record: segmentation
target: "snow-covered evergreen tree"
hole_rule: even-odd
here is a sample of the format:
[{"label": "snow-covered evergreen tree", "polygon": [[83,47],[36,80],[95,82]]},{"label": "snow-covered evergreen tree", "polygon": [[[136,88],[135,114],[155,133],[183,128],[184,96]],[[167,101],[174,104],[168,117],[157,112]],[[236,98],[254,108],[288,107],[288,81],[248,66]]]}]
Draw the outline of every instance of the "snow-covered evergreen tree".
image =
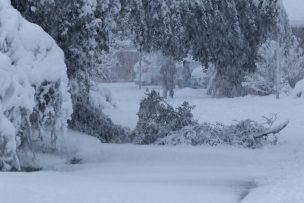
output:
[{"label": "snow-covered evergreen tree", "polygon": [[215,96],[236,96],[245,93],[241,84],[246,73],[255,71],[256,67],[257,54],[259,47],[275,29],[277,26],[277,19],[280,12],[284,12],[277,0],[259,1],[224,0],[220,1],[216,0],[196,1],[185,0],[181,1],[170,0],[162,1],[156,1],[134,0],[131,7],[130,18],[131,29],[135,35],[135,42],[140,50],[149,51],[162,51],[164,55],[169,55],[173,57],[177,60],[180,60],[188,54],[191,54],[195,60],[199,61],[207,67],[209,63],[213,63],[217,71],[209,89],[209,93]]},{"label": "snow-covered evergreen tree", "polygon": [[67,127],[67,122],[72,112],[71,98],[68,92],[68,84],[67,71],[62,50],[56,45],[55,41],[38,26],[27,21],[11,6],[9,0],[2,0],[0,7],[0,81],[1,86],[0,91],[0,104],[1,108],[0,115],[0,169],[7,170],[15,169],[20,170],[19,160],[17,155],[19,149],[28,150],[26,149],[35,150],[35,146],[41,146],[54,148],[61,144]]},{"label": "snow-covered evergreen tree", "polygon": [[130,7],[129,21],[130,27],[134,36],[134,41],[139,51],[150,52],[156,52],[161,51],[165,55],[172,56],[176,59],[180,60],[187,55],[187,50],[185,50],[185,44],[183,27],[181,25],[181,12],[180,1],[170,0],[159,0],[155,1],[141,0],[131,0]]},{"label": "snow-covered evergreen tree", "polygon": [[[101,124],[97,126],[105,126],[109,129],[115,128],[109,118],[104,115],[101,110],[91,105],[90,96],[91,75],[97,72],[101,65],[103,53],[108,50],[111,39],[112,32],[117,31],[115,22],[116,16],[120,11],[120,4],[119,0],[110,1],[106,0],[77,0],[73,1],[67,0],[54,0],[38,1],[26,0],[21,2],[18,0],[12,0],[13,5],[29,20],[40,25],[47,32],[52,36],[63,50],[65,54],[65,59],[68,70],[68,76],[70,80],[71,92],[74,112],[70,124],[71,128],[96,135],[102,134],[105,135],[100,127],[95,133],[96,127],[96,122]],[[117,135],[114,131],[105,130],[108,137]],[[87,118],[98,119],[93,122],[89,123]],[[102,138],[102,140],[108,140],[108,138]],[[49,19],[52,15],[52,20]]]}]

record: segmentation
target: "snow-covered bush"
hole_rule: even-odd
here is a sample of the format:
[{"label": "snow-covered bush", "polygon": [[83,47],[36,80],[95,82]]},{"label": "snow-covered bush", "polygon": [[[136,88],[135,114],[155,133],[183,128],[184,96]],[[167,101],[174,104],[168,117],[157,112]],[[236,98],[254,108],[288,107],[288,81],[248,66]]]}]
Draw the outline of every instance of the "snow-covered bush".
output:
[{"label": "snow-covered bush", "polygon": [[259,48],[259,59],[256,65],[257,69],[256,72],[246,75],[243,85],[247,90],[250,94],[266,95],[273,94],[277,92],[282,93],[288,93],[290,90],[294,82],[299,80],[299,76],[303,75],[303,66],[304,62],[303,53],[302,49],[300,49],[295,40],[292,45],[288,47],[284,42],[283,44],[273,40],[268,40]]},{"label": "snow-covered bush", "polygon": [[[72,118],[69,122],[69,127],[75,130],[80,130],[83,132],[97,134],[95,126],[90,125],[89,120],[82,119],[82,116],[86,118],[91,117],[95,119],[94,123],[100,126],[109,125],[111,122],[102,123],[110,118],[105,118],[103,113],[100,113],[103,109],[96,109],[96,106],[92,106],[91,98],[91,80],[103,80],[107,79],[107,75],[102,68],[102,62],[104,53],[108,51],[111,43],[116,25],[116,18],[121,9],[120,0],[64,0],[45,0],[41,1],[25,0],[11,0],[13,5],[29,20],[39,25],[48,33],[53,37],[64,52],[67,69],[68,78],[70,79],[72,103],[73,103],[73,114]],[[92,115],[83,115],[83,113],[92,113]],[[100,117],[97,122],[98,116]]]},{"label": "snow-covered bush", "polygon": [[[87,133],[99,139],[101,142],[106,143],[123,143],[127,141],[128,139],[129,134],[129,130],[126,128],[114,124],[110,118],[106,115],[99,109],[92,107],[80,105],[75,107],[79,110],[79,118],[74,118],[75,124],[75,125],[82,126],[82,128],[78,128],[80,132]],[[73,114],[72,117],[77,115]]]},{"label": "snow-covered bush", "polygon": [[284,73],[285,74],[287,74],[289,83],[292,88],[294,88],[297,83],[298,82],[304,78],[304,53],[303,48],[300,47],[298,40],[294,37],[290,48],[288,50],[286,64],[286,69]]},{"label": "snow-covered bush", "polygon": [[292,94],[293,97],[298,98],[304,98],[304,79],[300,81],[296,84]]},{"label": "snow-covered bush", "polygon": [[152,90],[151,92],[147,92],[147,97],[141,100],[139,111],[137,115],[139,116],[138,122],[136,128],[133,133],[133,142],[140,144],[149,144],[154,143],[157,139],[165,137],[173,131],[179,130],[186,126],[196,123],[193,118],[191,111],[194,107],[185,102],[179,107],[175,109],[165,101],[163,97],[160,96],[158,92]]},{"label": "snow-covered bush", "polygon": [[265,132],[268,128],[264,125],[251,120],[244,120],[232,125],[227,126],[223,124],[219,123],[214,124],[206,123],[199,124],[192,126],[187,126],[180,130],[171,132],[168,136],[157,140],[155,144],[166,145],[204,145],[204,144],[213,146],[220,145],[227,145],[240,146],[248,148],[256,148],[264,146],[266,144],[277,144],[277,136],[275,135],[262,136],[258,138],[255,137],[255,135]]},{"label": "snow-covered bush", "polygon": [[2,0],[0,6],[0,105],[2,109],[0,113],[1,120],[0,125],[0,141],[1,139],[0,155],[3,169],[20,169],[17,153],[19,148],[34,150],[34,145],[42,144],[48,147],[55,147],[56,140],[63,138],[67,125],[67,121],[72,113],[70,95],[68,92],[68,79],[66,73],[66,67],[64,61],[64,54],[56,44],[54,40],[39,27],[25,20],[16,10],[12,8],[9,0]]}]

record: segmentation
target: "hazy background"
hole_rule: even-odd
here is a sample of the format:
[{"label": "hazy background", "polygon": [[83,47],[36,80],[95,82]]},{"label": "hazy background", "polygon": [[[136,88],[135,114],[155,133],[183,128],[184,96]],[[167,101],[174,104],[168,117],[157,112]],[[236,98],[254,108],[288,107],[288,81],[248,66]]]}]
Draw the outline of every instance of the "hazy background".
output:
[{"label": "hazy background", "polygon": [[283,0],[283,2],[286,8],[288,14],[291,21],[304,21],[304,0]]}]

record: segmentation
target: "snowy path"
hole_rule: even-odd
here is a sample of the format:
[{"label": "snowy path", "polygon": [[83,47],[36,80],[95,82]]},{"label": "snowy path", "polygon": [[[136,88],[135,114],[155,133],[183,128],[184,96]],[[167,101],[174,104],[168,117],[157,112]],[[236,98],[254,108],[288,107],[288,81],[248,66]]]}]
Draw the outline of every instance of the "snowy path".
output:
[{"label": "snowy path", "polygon": [[[280,141],[278,146],[271,146],[257,150],[249,150],[233,147],[213,147],[202,146],[198,147],[146,146],[101,144],[94,138],[70,131],[67,138],[69,149],[76,149],[68,158],[76,156],[83,158],[83,164],[75,165],[69,165],[63,164],[69,159],[42,155],[38,155],[38,159],[46,170],[34,173],[0,173],[0,188],[1,202],[10,203],[124,203],[235,203],[304,203],[304,175],[304,139],[302,135],[304,131],[304,101],[285,97],[278,101],[271,97],[249,97],[230,99],[214,99],[207,97],[203,90],[177,90],[175,100],[168,101],[174,104],[179,104],[188,97],[190,103],[196,105],[195,116],[201,121],[230,123],[239,120],[249,118],[262,120],[260,116],[278,112],[279,121],[291,120],[291,122],[287,129],[282,132]],[[143,95],[144,90],[139,91],[134,84],[112,84],[106,86],[111,89],[118,104],[118,108],[106,111],[113,119],[117,123],[131,127],[135,127],[137,116],[138,104]]]}]

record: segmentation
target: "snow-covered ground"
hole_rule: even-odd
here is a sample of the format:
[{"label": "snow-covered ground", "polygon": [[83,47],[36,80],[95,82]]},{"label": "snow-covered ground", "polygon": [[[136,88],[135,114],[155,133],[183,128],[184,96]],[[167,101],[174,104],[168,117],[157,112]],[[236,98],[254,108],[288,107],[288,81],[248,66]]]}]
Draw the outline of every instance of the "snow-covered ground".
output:
[{"label": "snow-covered ground", "polygon": [[[195,118],[202,122],[209,122],[213,123],[217,122],[221,122],[225,124],[232,124],[237,121],[243,120],[248,118],[262,122],[266,121],[263,116],[269,117],[273,114],[277,114],[278,118],[277,123],[278,124],[287,120],[291,121],[289,127],[283,131],[280,139],[281,143],[288,142],[296,143],[303,140],[304,128],[304,100],[282,95],[280,100],[276,100],[274,96],[261,97],[253,96],[234,98],[212,98],[206,95],[206,91],[201,89],[193,89],[188,88],[184,89],[176,90],[174,99],[167,101],[173,105],[179,105],[184,101],[189,101],[190,105],[195,105],[194,114]],[[117,104],[117,108],[107,109],[105,112],[112,118],[115,123],[134,128],[137,121],[137,114],[140,100],[145,96],[144,94],[147,88],[143,86],[142,90],[139,90],[137,85],[130,83],[116,83],[112,84],[103,84],[106,88],[110,89]],[[157,90],[160,92],[162,91],[160,87],[148,87],[148,88]]]},{"label": "snow-covered ground", "polygon": [[[279,121],[290,120],[290,125],[280,134],[280,143],[276,146],[270,146],[256,150],[251,150],[234,147],[216,147],[200,146],[196,147],[176,146],[150,146],[101,144],[94,138],[70,131],[66,139],[68,147],[72,151],[66,157],[62,157],[38,154],[37,164],[45,165],[45,170],[33,173],[0,173],[0,188],[1,202],[10,203],[20,202],[25,203],[141,203],[234,203],[238,202],[247,203],[304,203],[304,196],[302,191],[304,187],[304,139],[302,135],[304,131],[304,100],[287,97],[277,100],[273,97],[249,97],[229,99],[219,99],[209,98],[203,90],[182,89],[176,91],[176,98],[168,101],[175,105],[185,100],[196,106],[194,113],[198,121],[232,123],[236,120],[249,118],[263,121],[261,116],[267,116],[272,113],[278,113]],[[115,123],[128,126],[132,129],[136,124],[136,114],[140,100],[144,94],[144,89],[139,91],[136,85],[129,83],[121,84],[105,84],[112,92],[117,104],[117,108],[107,109],[106,113],[113,119]],[[64,164],[70,159],[75,156],[83,159],[82,164],[74,165]]]}]

